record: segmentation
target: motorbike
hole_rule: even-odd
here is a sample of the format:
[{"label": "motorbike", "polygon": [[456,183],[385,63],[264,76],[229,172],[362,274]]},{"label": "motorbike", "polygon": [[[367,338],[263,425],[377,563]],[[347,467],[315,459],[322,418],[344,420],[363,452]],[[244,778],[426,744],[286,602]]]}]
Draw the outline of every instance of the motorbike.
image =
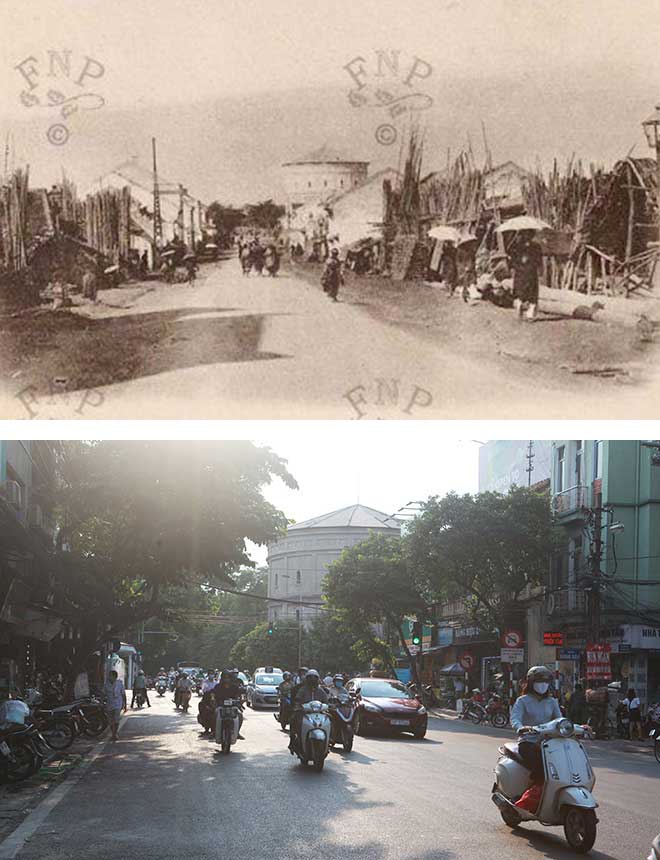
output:
[{"label": "motorbike", "polygon": [[653,742],[654,748],[654,754],[656,759],[660,764],[660,729],[656,728],[652,728],[649,733],[649,736]]},{"label": "motorbike", "polygon": [[654,840],[652,844],[651,852],[646,860],[660,860],[660,834]]},{"label": "motorbike", "polygon": [[138,689],[135,694],[135,704],[138,709],[141,709],[146,703],[146,691],[143,689]]},{"label": "motorbike", "polygon": [[51,749],[61,751],[67,749],[73,744],[77,731],[74,720],[70,715],[42,709],[31,709],[31,718],[33,723],[45,739],[47,744]]},{"label": "motorbike", "polygon": [[485,708],[487,720],[496,728],[503,728],[507,726],[509,721],[509,711],[507,706],[499,695],[493,694],[488,701]]},{"label": "motorbike", "polygon": [[[109,725],[108,716],[102,703],[93,697],[77,700],[71,703],[66,703],[51,704],[48,712],[51,720],[63,720],[71,723],[75,735],[84,735],[88,737],[99,737],[105,732]],[[26,692],[26,702],[35,708],[43,704],[44,698],[40,692],[29,688]]]},{"label": "motorbike", "polygon": [[595,782],[595,776],[584,748],[578,739],[591,736],[587,727],[574,724],[564,717],[531,728],[538,741],[546,777],[535,813],[514,805],[531,786],[530,773],[520,755],[517,743],[508,743],[499,747],[500,757],[495,769],[495,782],[492,789],[492,798],[506,824],[513,829],[525,820],[537,821],[546,826],[563,825],[565,837],[571,848],[580,853],[587,853],[595,843],[598,820],[595,811],[598,805],[592,793]]},{"label": "motorbike", "polygon": [[329,711],[331,723],[331,730],[329,743],[332,748],[336,743],[341,743],[345,752],[349,752],[352,750],[354,738],[354,731],[353,722],[355,715],[355,704],[351,696],[346,693],[344,695],[334,696],[330,696]]},{"label": "motorbike", "polygon": [[485,706],[481,702],[471,699],[465,700],[465,702],[462,714],[460,716],[461,719],[468,719],[476,725],[488,719],[488,715]]},{"label": "motorbike", "polygon": [[240,720],[241,702],[237,699],[226,699],[222,703],[216,710],[216,720],[215,735],[216,743],[221,744],[222,754],[229,754],[231,750],[231,746],[236,743],[240,726]]},{"label": "motorbike", "polygon": [[176,708],[180,707],[184,713],[188,713],[191,697],[191,690],[183,690],[179,692],[179,704]]},{"label": "motorbike", "polygon": [[156,687],[156,691],[159,697],[163,697],[167,689],[167,681],[161,678],[157,680]]},{"label": "motorbike", "polygon": [[319,772],[323,770],[324,763],[329,751],[329,744],[331,728],[331,722],[328,705],[317,701],[312,701],[301,706],[302,718],[299,735],[297,735],[292,753],[296,754],[303,765],[311,761],[315,771]]},{"label": "motorbike", "polygon": [[293,709],[290,694],[280,694],[279,707],[279,711],[273,715],[275,720],[279,723],[283,731],[285,731],[287,726],[290,722]]},{"label": "motorbike", "polygon": [[44,756],[48,749],[48,744],[34,724],[20,725],[6,722],[0,729],[0,782],[17,782],[28,778],[39,771],[43,764]]}]

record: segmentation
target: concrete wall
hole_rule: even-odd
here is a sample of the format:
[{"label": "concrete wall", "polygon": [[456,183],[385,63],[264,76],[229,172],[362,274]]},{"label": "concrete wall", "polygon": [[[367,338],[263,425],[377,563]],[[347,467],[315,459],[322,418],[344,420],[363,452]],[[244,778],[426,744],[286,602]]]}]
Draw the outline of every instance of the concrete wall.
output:
[{"label": "concrete wall", "polygon": [[283,166],[283,178],[288,200],[290,206],[316,202],[334,194],[345,192],[367,180],[368,164],[356,162],[338,162],[336,163],[305,163],[288,164]]}]

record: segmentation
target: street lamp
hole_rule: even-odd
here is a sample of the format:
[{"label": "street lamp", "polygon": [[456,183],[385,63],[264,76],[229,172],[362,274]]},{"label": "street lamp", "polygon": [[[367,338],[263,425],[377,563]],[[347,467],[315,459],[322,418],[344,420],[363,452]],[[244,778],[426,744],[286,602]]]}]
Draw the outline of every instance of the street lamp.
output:
[{"label": "street lamp", "polygon": [[[655,112],[642,123],[649,147],[655,151],[656,157],[656,182],[657,186],[656,193],[656,216],[658,220],[659,231],[658,242],[656,245],[656,250],[660,242],[660,105],[656,105]],[[656,256],[653,279],[654,287],[660,287],[660,262]]]}]

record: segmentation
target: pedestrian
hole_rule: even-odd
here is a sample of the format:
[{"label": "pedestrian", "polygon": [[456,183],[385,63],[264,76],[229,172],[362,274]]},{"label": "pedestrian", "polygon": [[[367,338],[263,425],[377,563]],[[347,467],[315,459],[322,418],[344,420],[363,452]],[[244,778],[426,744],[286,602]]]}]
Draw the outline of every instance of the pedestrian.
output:
[{"label": "pedestrian", "polygon": [[442,280],[448,289],[450,297],[454,294],[456,288],[458,275],[457,264],[457,249],[453,242],[446,240],[443,244],[443,248],[438,270],[441,282]]},{"label": "pedestrian", "polygon": [[90,270],[86,270],[82,276],[82,291],[83,297],[89,299],[96,303],[98,287],[98,279],[96,274]]},{"label": "pedestrian", "polygon": [[634,735],[637,739],[641,739],[641,703],[634,688],[629,688],[627,692],[627,697],[622,701],[628,710],[629,720],[629,725],[630,739],[633,739]]},{"label": "pedestrian", "polygon": [[568,708],[568,714],[572,722],[579,724],[587,723],[588,715],[586,696],[581,684],[577,683],[569,701]]},{"label": "pedestrian", "polygon": [[144,691],[144,694],[147,706],[151,707],[148,696],[147,685],[145,674],[143,670],[140,670],[135,678],[133,685],[132,696],[131,709],[135,708],[134,707],[136,695],[138,691]]},{"label": "pedestrian", "polygon": [[116,670],[112,670],[104,687],[104,693],[107,711],[110,723],[112,742],[117,741],[117,734],[121,713],[127,711],[127,700],[123,681],[118,678],[118,674]]},{"label": "pedestrian", "polygon": [[518,235],[517,240],[510,254],[511,263],[513,270],[513,283],[514,307],[517,316],[520,320],[526,305],[527,309],[527,318],[530,322],[535,319],[538,302],[539,290],[539,272],[542,262],[542,253],[540,245],[534,240],[534,232],[530,230],[522,230]]},{"label": "pedestrian", "polygon": [[331,254],[326,264],[321,278],[321,282],[323,289],[334,302],[338,301],[337,297],[340,285],[344,283],[338,249],[331,250]]}]

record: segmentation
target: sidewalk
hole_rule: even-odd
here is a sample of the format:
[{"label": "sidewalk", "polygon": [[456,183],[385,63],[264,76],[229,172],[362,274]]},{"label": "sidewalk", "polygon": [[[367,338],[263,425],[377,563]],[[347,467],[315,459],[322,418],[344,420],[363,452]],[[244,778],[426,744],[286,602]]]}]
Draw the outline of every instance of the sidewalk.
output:
[{"label": "sidewalk", "polygon": [[[619,738],[614,738],[610,740],[590,740],[589,744],[599,749],[646,754],[653,756],[653,745],[650,739],[646,739],[646,741],[630,740]],[[510,726],[502,729],[498,729],[487,723],[474,724],[469,720],[464,720],[464,725],[473,726],[475,731],[486,729],[491,732],[500,734],[503,738],[512,737],[513,731]],[[459,720],[459,715],[455,710],[443,708],[427,708],[429,715],[439,719]]]}]

